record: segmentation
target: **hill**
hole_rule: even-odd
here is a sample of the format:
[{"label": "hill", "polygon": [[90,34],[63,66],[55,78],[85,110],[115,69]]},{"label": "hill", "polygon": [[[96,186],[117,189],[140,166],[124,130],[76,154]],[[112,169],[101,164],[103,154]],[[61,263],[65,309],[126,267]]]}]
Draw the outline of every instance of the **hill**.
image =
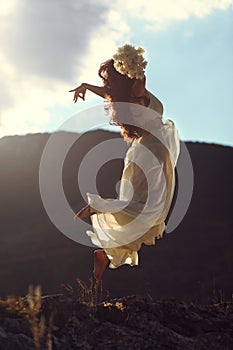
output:
[{"label": "hill", "polygon": [[[213,144],[186,142],[192,160],[194,171],[194,190],[192,200],[185,218],[172,234],[167,234],[153,247],[144,246],[140,252],[140,266],[133,268],[125,266],[118,269],[105,271],[104,289],[109,291],[111,297],[119,297],[124,295],[141,294],[164,298],[174,297],[189,301],[207,302],[221,298],[230,299],[233,291],[233,282],[231,278],[233,267],[232,204],[232,180],[233,176],[232,165],[233,149],[229,147]],[[33,134],[35,135],[3,137],[0,141],[0,190],[2,203],[0,217],[1,226],[0,239],[0,296],[14,293],[24,295],[29,284],[41,284],[45,293],[56,293],[61,287],[62,283],[74,283],[77,276],[87,282],[92,273],[93,249],[71,241],[56,229],[47,216],[40,197],[38,177],[40,158],[50,134]],[[120,136],[106,131],[94,131],[82,135],[70,150],[65,160],[63,171],[63,182],[65,194],[74,211],[78,210],[84,203],[77,188],[77,166],[86,152],[101,141]],[[97,177],[98,190],[104,197],[116,197],[115,186],[120,177],[123,165],[121,160],[114,160],[103,167]],[[63,132],[64,139],[69,138],[69,133]]]},{"label": "hill", "polygon": [[[27,302],[22,301],[26,307],[23,314],[13,310],[11,300],[11,309],[0,306],[0,350],[11,349],[35,350],[34,340],[37,344],[39,349],[68,350],[115,349],[144,350],[165,349],[169,350],[180,349],[191,350],[195,349],[202,350],[231,350],[233,346],[233,336],[232,332],[233,324],[233,303],[216,304],[205,306],[192,303],[182,302],[175,299],[168,299],[164,300],[143,298],[139,296],[130,296],[106,301],[95,306],[80,302],[71,297],[62,295],[42,297],[41,304],[42,313],[27,312]],[[42,330],[41,316],[44,315],[46,328]],[[41,333],[39,341],[35,335]]]}]

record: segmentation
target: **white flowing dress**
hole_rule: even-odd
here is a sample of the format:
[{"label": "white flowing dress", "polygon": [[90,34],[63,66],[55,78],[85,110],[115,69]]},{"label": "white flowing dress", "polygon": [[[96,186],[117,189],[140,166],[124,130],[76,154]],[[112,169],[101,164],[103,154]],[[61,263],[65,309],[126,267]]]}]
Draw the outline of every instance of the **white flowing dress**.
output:
[{"label": "white flowing dress", "polygon": [[178,157],[180,148],[178,132],[174,124],[171,120],[163,121],[162,116],[156,112],[156,99],[150,92],[150,103],[148,107],[143,107],[143,116],[139,113],[142,121],[143,129],[150,131],[143,133],[141,138],[133,141],[126,154],[124,161],[124,167],[121,179],[119,197],[118,199],[103,199],[98,195],[87,193],[88,201],[93,211],[98,212],[91,216],[93,231],[86,232],[94,245],[104,249],[110,261],[109,268],[116,268],[124,264],[128,264],[132,266],[138,265],[138,252],[143,244],[150,245],[154,245],[157,239],[161,238],[166,229],[165,220],[171,204],[174,193],[175,181],[175,173],[174,171]]}]

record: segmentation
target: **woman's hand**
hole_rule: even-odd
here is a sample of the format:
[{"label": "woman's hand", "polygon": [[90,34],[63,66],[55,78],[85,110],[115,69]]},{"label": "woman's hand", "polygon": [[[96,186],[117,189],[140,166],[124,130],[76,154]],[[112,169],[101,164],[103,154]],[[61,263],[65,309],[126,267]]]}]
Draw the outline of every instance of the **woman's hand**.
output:
[{"label": "woman's hand", "polygon": [[78,99],[79,98],[83,99],[85,102],[85,98],[86,90],[87,89],[85,85],[87,84],[82,83],[84,84],[82,84],[78,87],[74,89],[69,91],[70,92],[75,92],[74,95],[73,101],[76,103]]},{"label": "woman's hand", "polygon": [[91,212],[91,210],[90,205],[87,205],[79,211],[74,217],[74,220],[78,218],[82,218],[80,219],[85,218],[90,216],[94,214],[95,214],[95,212]]}]

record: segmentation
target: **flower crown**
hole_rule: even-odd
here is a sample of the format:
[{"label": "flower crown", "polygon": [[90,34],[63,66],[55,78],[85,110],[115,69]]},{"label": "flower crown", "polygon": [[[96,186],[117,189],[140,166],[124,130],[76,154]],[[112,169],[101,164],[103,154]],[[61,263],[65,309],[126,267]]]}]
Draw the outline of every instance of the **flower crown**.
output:
[{"label": "flower crown", "polygon": [[144,70],[147,64],[143,56],[144,50],[143,48],[139,47],[137,49],[133,46],[127,44],[117,49],[117,54],[113,55],[114,65],[115,68],[120,74],[125,75],[132,79],[134,78],[139,79],[143,79],[144,77]]}]

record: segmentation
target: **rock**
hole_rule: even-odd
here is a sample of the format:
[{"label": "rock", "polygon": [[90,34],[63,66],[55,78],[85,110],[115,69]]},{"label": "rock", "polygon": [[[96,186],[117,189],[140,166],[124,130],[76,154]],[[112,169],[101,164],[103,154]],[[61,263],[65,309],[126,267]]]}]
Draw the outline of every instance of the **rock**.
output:
[{"label": "rock", "polygon": [[[124,349],[131,350],[161,349],[172,350],[176,349],[221,350],[233,350],[233,302],[210,305],[200,305],[192,303],[188,303],[174,299],[153,300],[138,296],[133,296],[109,300],[93,306],[63,297],[53,297],[47,296],[43,301],[42,309],[49,320],[49,312],[54,314],[52,334],[52,350],[90,350],[109,349],[120,350]],[[11,314],[11,318],[6,312],[0,320],[0,350],[35,350],[29,325],[23,324],[28,321],[22,317]],[[48,323],[41,349],[46,350],[46,342],[48,331]],[[19,324],[25,325],[20,329]]]},{"label": "rock", "polygon": [[6,345],[5,350],[35,350],[35,346],[33,340],[23,334],[18,334],[10,336]]}]

